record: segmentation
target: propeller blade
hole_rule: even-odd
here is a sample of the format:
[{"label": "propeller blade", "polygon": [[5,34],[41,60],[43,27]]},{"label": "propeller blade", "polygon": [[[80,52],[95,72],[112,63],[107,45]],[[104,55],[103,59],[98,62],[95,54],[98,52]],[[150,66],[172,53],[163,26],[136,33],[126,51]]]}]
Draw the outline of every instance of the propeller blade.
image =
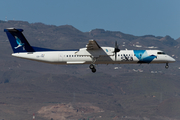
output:
[{"label": "propeller blade", "polygon": [[114,50],[115,56],[115,62],[117,58],[117,52],[119,52],[121,50],[118,48],[117,41],[115,41],[115,46]]},{"label": "propeller blade", "polygon": [[117,41],[115,41],[115,48],[118,48]]},{"label": "propeller blade", "polygon": [[115,44],[115,48],[114,52],[119,52],[120,50],[118,47],[117,42],[116,40]]}]

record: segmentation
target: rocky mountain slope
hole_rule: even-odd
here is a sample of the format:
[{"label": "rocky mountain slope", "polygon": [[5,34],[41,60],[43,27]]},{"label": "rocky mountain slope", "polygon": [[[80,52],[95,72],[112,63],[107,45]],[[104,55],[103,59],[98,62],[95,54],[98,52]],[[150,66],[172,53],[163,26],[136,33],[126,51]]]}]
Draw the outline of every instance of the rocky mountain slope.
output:
[{"label": "rocky mountain slope", "polygon": [[[106,31],[102,29],[95,29],[88,32],[82,32],[70,25],[59,26],[47,25],[40,23],[31,23],[20,21],[0,21],[0,41],[1,45],[0,49],[0,72],[0,119],[9,120],[20,119],[32,119],[33,113],[35,114],[36,119],[43,120],[57,119],[59,114],[64,119],[96,119],[100,120],[121,119],[127,119],[131,120],[138,119],[148,119],[159,120],[180,119],[179,115],[180,109],[178,101],[180,97],[179,66],[180,68],[179,55],[179,39],[175,40],[168,35],[163,37],[150,35],[140,36],[135,36],[116,31]],[[170,65],[169,69],[164,69],[165,64],[141,65],[97,65],[97,73],[94,74],[89,70],[88,65],[72,65],[68,66],[64,65],[54,65],[42,63],[11,57],[12,50],[6,35],[3,31],[4,28],[8,28],[10,27],[20,28],[24,29],[24,34],[31,45],[41,47],[56,49],[76,49],[84,47],[87,44],[89,39],[94,39],[102,46],[114,46],[114,42],[117,41],[120,49],[159,49],[174,57],[178,61]],[[83,111],[92,111],[87,114],[83,114]],[[47,106],[47,110],[43,111]],[[94,108],[98,108],[97,112]],[[100,110],[104,112],[99,112]]]}]

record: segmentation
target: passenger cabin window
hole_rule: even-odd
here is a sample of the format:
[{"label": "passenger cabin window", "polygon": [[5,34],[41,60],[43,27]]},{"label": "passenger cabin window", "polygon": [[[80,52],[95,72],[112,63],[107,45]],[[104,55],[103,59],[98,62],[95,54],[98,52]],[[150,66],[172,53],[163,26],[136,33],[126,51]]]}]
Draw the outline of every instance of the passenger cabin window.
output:
[{"label": "passenger cabin window", "polygon": [[165,55],[165,53],[163,52],[157,52],[157,54]]}]

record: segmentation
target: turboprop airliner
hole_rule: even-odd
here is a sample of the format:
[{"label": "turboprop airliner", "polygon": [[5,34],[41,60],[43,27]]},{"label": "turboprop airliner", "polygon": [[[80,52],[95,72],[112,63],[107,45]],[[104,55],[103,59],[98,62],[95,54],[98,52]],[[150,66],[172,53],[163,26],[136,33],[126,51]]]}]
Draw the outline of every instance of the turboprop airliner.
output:
[{"label": "turboprop airliner", "polygon": [[142,64],[147,63],[145,64],[156,63],[164,63],[166,69],[170,66],[167,64],[175,62],[175,59],[164,53],[163,51],[159,50],[120,50],[118,47],[117,42],[115,42],[115,47],[103,47],[99,46],[97,42],[94,40],[89,40],[85,48],[81,48],[76,50],[54,50],[36,47],[31,46],[26,39],[22,33],[23,29],[8,28],[3,30],[6,32],[8,38],[11,45],[13,51],[12,56],[41,62],[56,64],[89,64],[89,67],[94,74],[96,71],[95,65],[100,64]]}]

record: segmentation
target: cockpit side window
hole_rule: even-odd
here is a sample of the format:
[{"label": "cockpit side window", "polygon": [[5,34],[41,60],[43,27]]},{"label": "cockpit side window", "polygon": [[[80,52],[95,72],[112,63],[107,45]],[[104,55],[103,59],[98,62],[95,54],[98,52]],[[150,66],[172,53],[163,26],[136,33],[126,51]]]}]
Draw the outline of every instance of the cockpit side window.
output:
[{"label": "cockpit side window", "polygon": [[157,54],[165,55],[167,53],[161,52],[157,52]]}]

